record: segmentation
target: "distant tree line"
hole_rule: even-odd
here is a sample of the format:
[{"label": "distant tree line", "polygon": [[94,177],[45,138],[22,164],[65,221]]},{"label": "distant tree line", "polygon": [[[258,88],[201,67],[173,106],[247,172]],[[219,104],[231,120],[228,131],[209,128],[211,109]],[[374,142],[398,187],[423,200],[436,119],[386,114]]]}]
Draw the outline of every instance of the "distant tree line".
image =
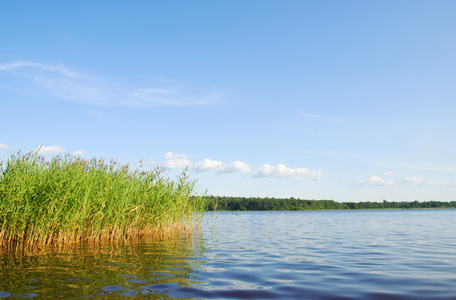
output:
[{"label": "distant tree line", "polygon": [[331,200],[306,200],[291,198],[284,199],[282,198],[256,198],[234,197],[223,197],[207,196],[207,211],[248,211],[289,210],[293,211],[304,210],[331,210],[354,209],[406,209],[429,208],[456,208],[456,201],[446,202],[437,201],[413,202],[389,202],[385,200],[382,202],[338,202]]}]

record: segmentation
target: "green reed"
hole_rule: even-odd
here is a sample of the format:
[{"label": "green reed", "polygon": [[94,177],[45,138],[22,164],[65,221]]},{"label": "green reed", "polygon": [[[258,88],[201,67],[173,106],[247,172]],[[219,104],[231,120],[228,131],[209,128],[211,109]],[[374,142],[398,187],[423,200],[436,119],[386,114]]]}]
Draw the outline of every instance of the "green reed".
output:
[{"label": "green reed", "polygon": [[160,169],[156,168],[149,171],[129,170],[129,166],[119,164],[115,159],[107,163],[103,158],[87,160],[72,155],[58,156],[48,161],[35,153],[19,154],[9,156],[6,163],[0,163],[0,248],[4,250],[31,248],[40,249],[83,242],[96,243],[121,242],[149,235],[166,235],[178,230],[191,228],[200,221],[206,205],[204,198],[200,196],[193,196],[195,182],[188,179],[185,171],[174,181],[164,177]]}]

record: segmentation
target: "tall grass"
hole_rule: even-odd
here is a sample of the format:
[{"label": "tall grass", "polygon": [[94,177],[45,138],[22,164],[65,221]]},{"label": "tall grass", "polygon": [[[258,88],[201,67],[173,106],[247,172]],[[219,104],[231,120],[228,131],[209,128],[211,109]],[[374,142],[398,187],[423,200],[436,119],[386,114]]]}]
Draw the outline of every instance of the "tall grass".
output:
[{"label": "tall grass", "polygon": [[22,154],[11,155],[5,163],[0,163],[0,248],[4,250],[56,247],[77,243],[104,243],[121,242],[147,235],[168,234],[176,230],[188,228],[198,223],[206,204],[203,197],[193,195],[195,182],[189,180],[185,172],[174,181],[164,177],[160,169],[130,171],[128,165],[120,165],[114,159],[107,163],[103,158],[87,160],[68,155],[47,160],[34,153]]}]

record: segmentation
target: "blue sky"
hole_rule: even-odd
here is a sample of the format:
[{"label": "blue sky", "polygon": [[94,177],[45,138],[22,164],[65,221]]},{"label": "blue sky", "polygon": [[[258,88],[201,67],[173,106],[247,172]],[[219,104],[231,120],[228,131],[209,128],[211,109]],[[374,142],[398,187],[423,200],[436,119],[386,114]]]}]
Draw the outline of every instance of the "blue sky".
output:
[{"label": "blue sky", "polygon": [[20,150],[28,152],[42,145],[41,154],[50,156],[65,152],[88,158],[94,157],[117,158],[120,162],[135,165],[142,157],[149,168],[160,164],[172,178],[188,166],[199,192],[222,196],[292,197],[306,199],[332,199],[338,201],[454,201],[456,189],[456,32],[456,1],[405,1],[19,1],[4,3],[0,12],[0,98],[1,110],[0,155],[3,159]]}]

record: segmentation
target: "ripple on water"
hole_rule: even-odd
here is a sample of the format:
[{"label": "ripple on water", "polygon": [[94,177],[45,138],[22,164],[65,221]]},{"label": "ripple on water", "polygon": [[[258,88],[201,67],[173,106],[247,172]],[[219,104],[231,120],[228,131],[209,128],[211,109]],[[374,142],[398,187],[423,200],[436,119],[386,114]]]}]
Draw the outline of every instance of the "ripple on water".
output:
[{"label": "ripple on water", "polygon": [[234,214],[217,213],[218,230],[213,229],[214,220],[204,219],[202,231],[191,238],[187,237],[168,241],[156,241],[115,249],[109,248],[91,252],[84,248],[66,253],[52,253],[30,256],[0,256],[0,298],[38,298],[42,299],[69,298],[140,298],[259,299],[456,299],[456,238],[456,210],[432,210],[427,211],[357,211],[323,212],[250,212]]}]

